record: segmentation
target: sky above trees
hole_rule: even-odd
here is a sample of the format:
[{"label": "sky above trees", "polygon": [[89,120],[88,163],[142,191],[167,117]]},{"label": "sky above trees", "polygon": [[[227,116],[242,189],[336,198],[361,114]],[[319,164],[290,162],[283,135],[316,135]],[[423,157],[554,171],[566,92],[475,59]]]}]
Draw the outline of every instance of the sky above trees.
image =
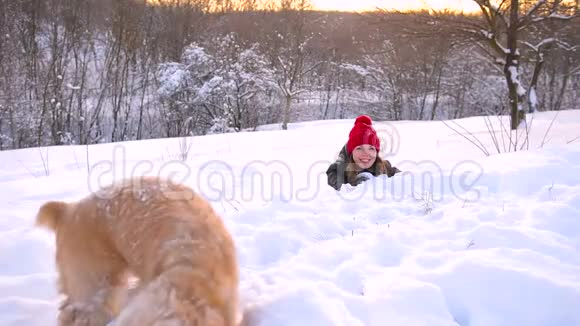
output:
[{"label": "sky above trees", "polygon": [[479,9],[476,3],[471,0],[408,0],[404,1],[396,0],[359,0],[355,1],[349,0],[312,0],[313,6],[318,9],[331,10],[356,11],[371,10],[377,8],[403,10],[432,9],[450,9],[459,11],[470,12],[476,11]]}]

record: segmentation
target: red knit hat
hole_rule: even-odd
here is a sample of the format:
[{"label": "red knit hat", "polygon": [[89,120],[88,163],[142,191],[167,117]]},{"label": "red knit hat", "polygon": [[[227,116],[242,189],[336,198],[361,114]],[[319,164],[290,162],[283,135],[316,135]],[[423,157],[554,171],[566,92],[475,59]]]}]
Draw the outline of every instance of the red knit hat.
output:
[{"label": "red knit hat", "polygon": [[371,145],[375,147],[377,151],[380,151],[380,141],[378,137],[376,132],[372,126],[372,121],[370,117],[366,115],[362,115],[356,118],[354,125],[349,134],[349,138],[347,144],[347,151],[350,155],[356,146],[367,144]]}]

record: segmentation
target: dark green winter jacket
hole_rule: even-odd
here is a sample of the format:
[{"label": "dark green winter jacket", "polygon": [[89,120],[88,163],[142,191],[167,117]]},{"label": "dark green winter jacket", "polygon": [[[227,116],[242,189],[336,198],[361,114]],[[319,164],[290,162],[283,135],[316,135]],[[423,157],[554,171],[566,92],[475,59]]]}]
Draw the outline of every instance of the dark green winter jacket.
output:
[{"label": "dark green winter jacket", "polygon": [[[342,185],[348,183],[355,186],[366,179],[362,178],[357,178],[357,180],[349,182],[347,179],[348,154],[345,145],[340,151],[338,159],[329,166],[326,172],[327,176],[327,184],[339,191]],[[385,174],[389,177],[393,176],[397,173],[402,172],[397,168],[392,166],[388,160],[382,159],[384,166],[381,166],[378,159],[370,168],[360,171],[359,173],[368,172],[374,176]]]}]

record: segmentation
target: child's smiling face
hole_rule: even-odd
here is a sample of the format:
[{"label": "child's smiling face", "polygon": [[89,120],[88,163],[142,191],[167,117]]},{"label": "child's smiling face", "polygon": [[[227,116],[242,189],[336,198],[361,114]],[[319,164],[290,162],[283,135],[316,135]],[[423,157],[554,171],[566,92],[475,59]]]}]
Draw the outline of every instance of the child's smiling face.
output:
[{"label": "child's smiling face", "polygon": [[356,147],[355,148],[352,153],[353,159],[359,168],[364,169],[370,168],[374,163],[376,159],[377,155],[377,151],[375,147],[367,144],[364,144]]}]

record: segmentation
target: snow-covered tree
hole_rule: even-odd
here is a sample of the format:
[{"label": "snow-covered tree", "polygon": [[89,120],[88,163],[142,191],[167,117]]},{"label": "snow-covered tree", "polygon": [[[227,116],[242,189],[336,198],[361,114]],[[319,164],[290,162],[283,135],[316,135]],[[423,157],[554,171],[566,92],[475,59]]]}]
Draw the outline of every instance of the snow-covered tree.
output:
[{"label": "snow-covered tree", "polygon": [[[213,90],[220,82],[219,78],[213,74],[214,66],[214,58],[196,43],[194,43],[186,47],[182,56],[181,62],[171,62],[159,64],[157,81],[159,86],[157,92],[160,102],[165,110],[163,113],[165,128],[167,136],[177,136],[189,134],[191,130],[185,130],[190,125],[195,125],[200,115],[197,111],[204,110],[210,115],[211,119],[215,118],[209,105],[208,98]],[[197,118],[193,124],[184,125],[182,122],[193,116]]]},{"label": "snow-covered tree", "polygon": [[[484,54],[495,71],[503,76],[510,110],[511,130],[516,130],[525,119],[526,111],[524,105],[528,102],[528,111],[533,112],[536,108],[537,82],[546,58],[545,50],[553,46],[561,46],[566,43],[561,39],[562,33],[573,19],[577,18],[577,11],[573,2],[561,0],[506,0],[502,1],[472,0],[480,7],[480,15],[451,15],[445,12],[421,13],[415,16],[415,23],[405,28],[407,36],[433,37],[437,35],[453,35],[454,47],[468,46],[474,49],[473,55]],[[535,65],[529,73],[521,69],[524,63]]]},{"label": "snow-covered tree", "polygon": [[350,91],[350,97],[354,101],[368,112],[379,118],[393,120],[401,120],[403,117],[403,109],[405,93],[403,89],[404,85],[404,80],[410,77],[407,73],[406,67],[395,62],[396,49],[390,41],[384,41],[379,51],[364,55],[360,63],[346,63],[341,66],[343,70],[350,72],[353,76],[357,76],[362,81]]},{"label": "snow-covered tree", "polygon": [[449,41],[444,35],[429,41],[421,41],[406,39],[399,39],[383,40],[380,44],[365,49],[361,59],[355,63],[342,65],[343,69],[350,71],[361,78],[363,82],[359,92],[353,92],[352,95],[360,105],[368,109],[368,112],[380,117],[393,120],[408,119],[415,119],[422,120],[426,118],[435,119],[444,94],[445,71],[449,57]]},{"label": "snow-covered tree", "polygon": [[259,113],[270,106],[271,99],[268,93],[275,87],[273,73],[265,57],[259,53],[258,45],[252,45],[247,48],[242,48],[238,43],[234,33],[219,38],[211,49],[204,48],[197,44],[193,44],[187,47],[182,57],[182,62],[161,64],[159,71],[159,84],[158,93],[162,101],[167,104],[170,119],[169,124],[174,125],[185,118],[194,115],[198,121],[215,132],[214,126],[227,126],[219,129],[239,131],[246,128],[255,127],[258,123]]},{"label": "snow-covered tree", "polygon": [[[499,5],[488,0],[474,0],[480,7],[483,19],[480,23],[463,24],[461,30],[472,38],[490,57],[502,70],[507,85],[511,115],[511,129],[517,129],[521,121],[525,120],[525,110],[523,106],[527,98],[532,112],[536,107],[536,87],[537,79],[545,59],[542,52],[545,46],[558,42],[558,29],[552,29],[550,33],[539,34],[535,33],[523,34],[538,25],[557,21],[562,22],[571,20],[577,17],[577,13],[564,0],[537,0],[533,1],[519,0],[511,0],[501,1]],[[532,49],[533,54],[536,58],[536,66],[527,88],[525,86],[525,76],[522,76],[520,68],[524,46]],[[541,39],[535,39],[536,35],[544,37]]]},{"label": "snow-covered tree", "polygon": [[275,72],[276,83],[284,101],[282,124],[282,129],[286,129],[290,119],[290,114],[292,110],[292,103],[303,94],[312,91],[310,87],[304,83],[306,76],[314,71],[323,61],[315,60],[313,54],[313,34],[308,29],[309,21],[310,17],[308,11],[311,7],[310,1],[306,0],[283,0],[281,3],[281,18],[270,42],[274,47],[268,50]]}]

